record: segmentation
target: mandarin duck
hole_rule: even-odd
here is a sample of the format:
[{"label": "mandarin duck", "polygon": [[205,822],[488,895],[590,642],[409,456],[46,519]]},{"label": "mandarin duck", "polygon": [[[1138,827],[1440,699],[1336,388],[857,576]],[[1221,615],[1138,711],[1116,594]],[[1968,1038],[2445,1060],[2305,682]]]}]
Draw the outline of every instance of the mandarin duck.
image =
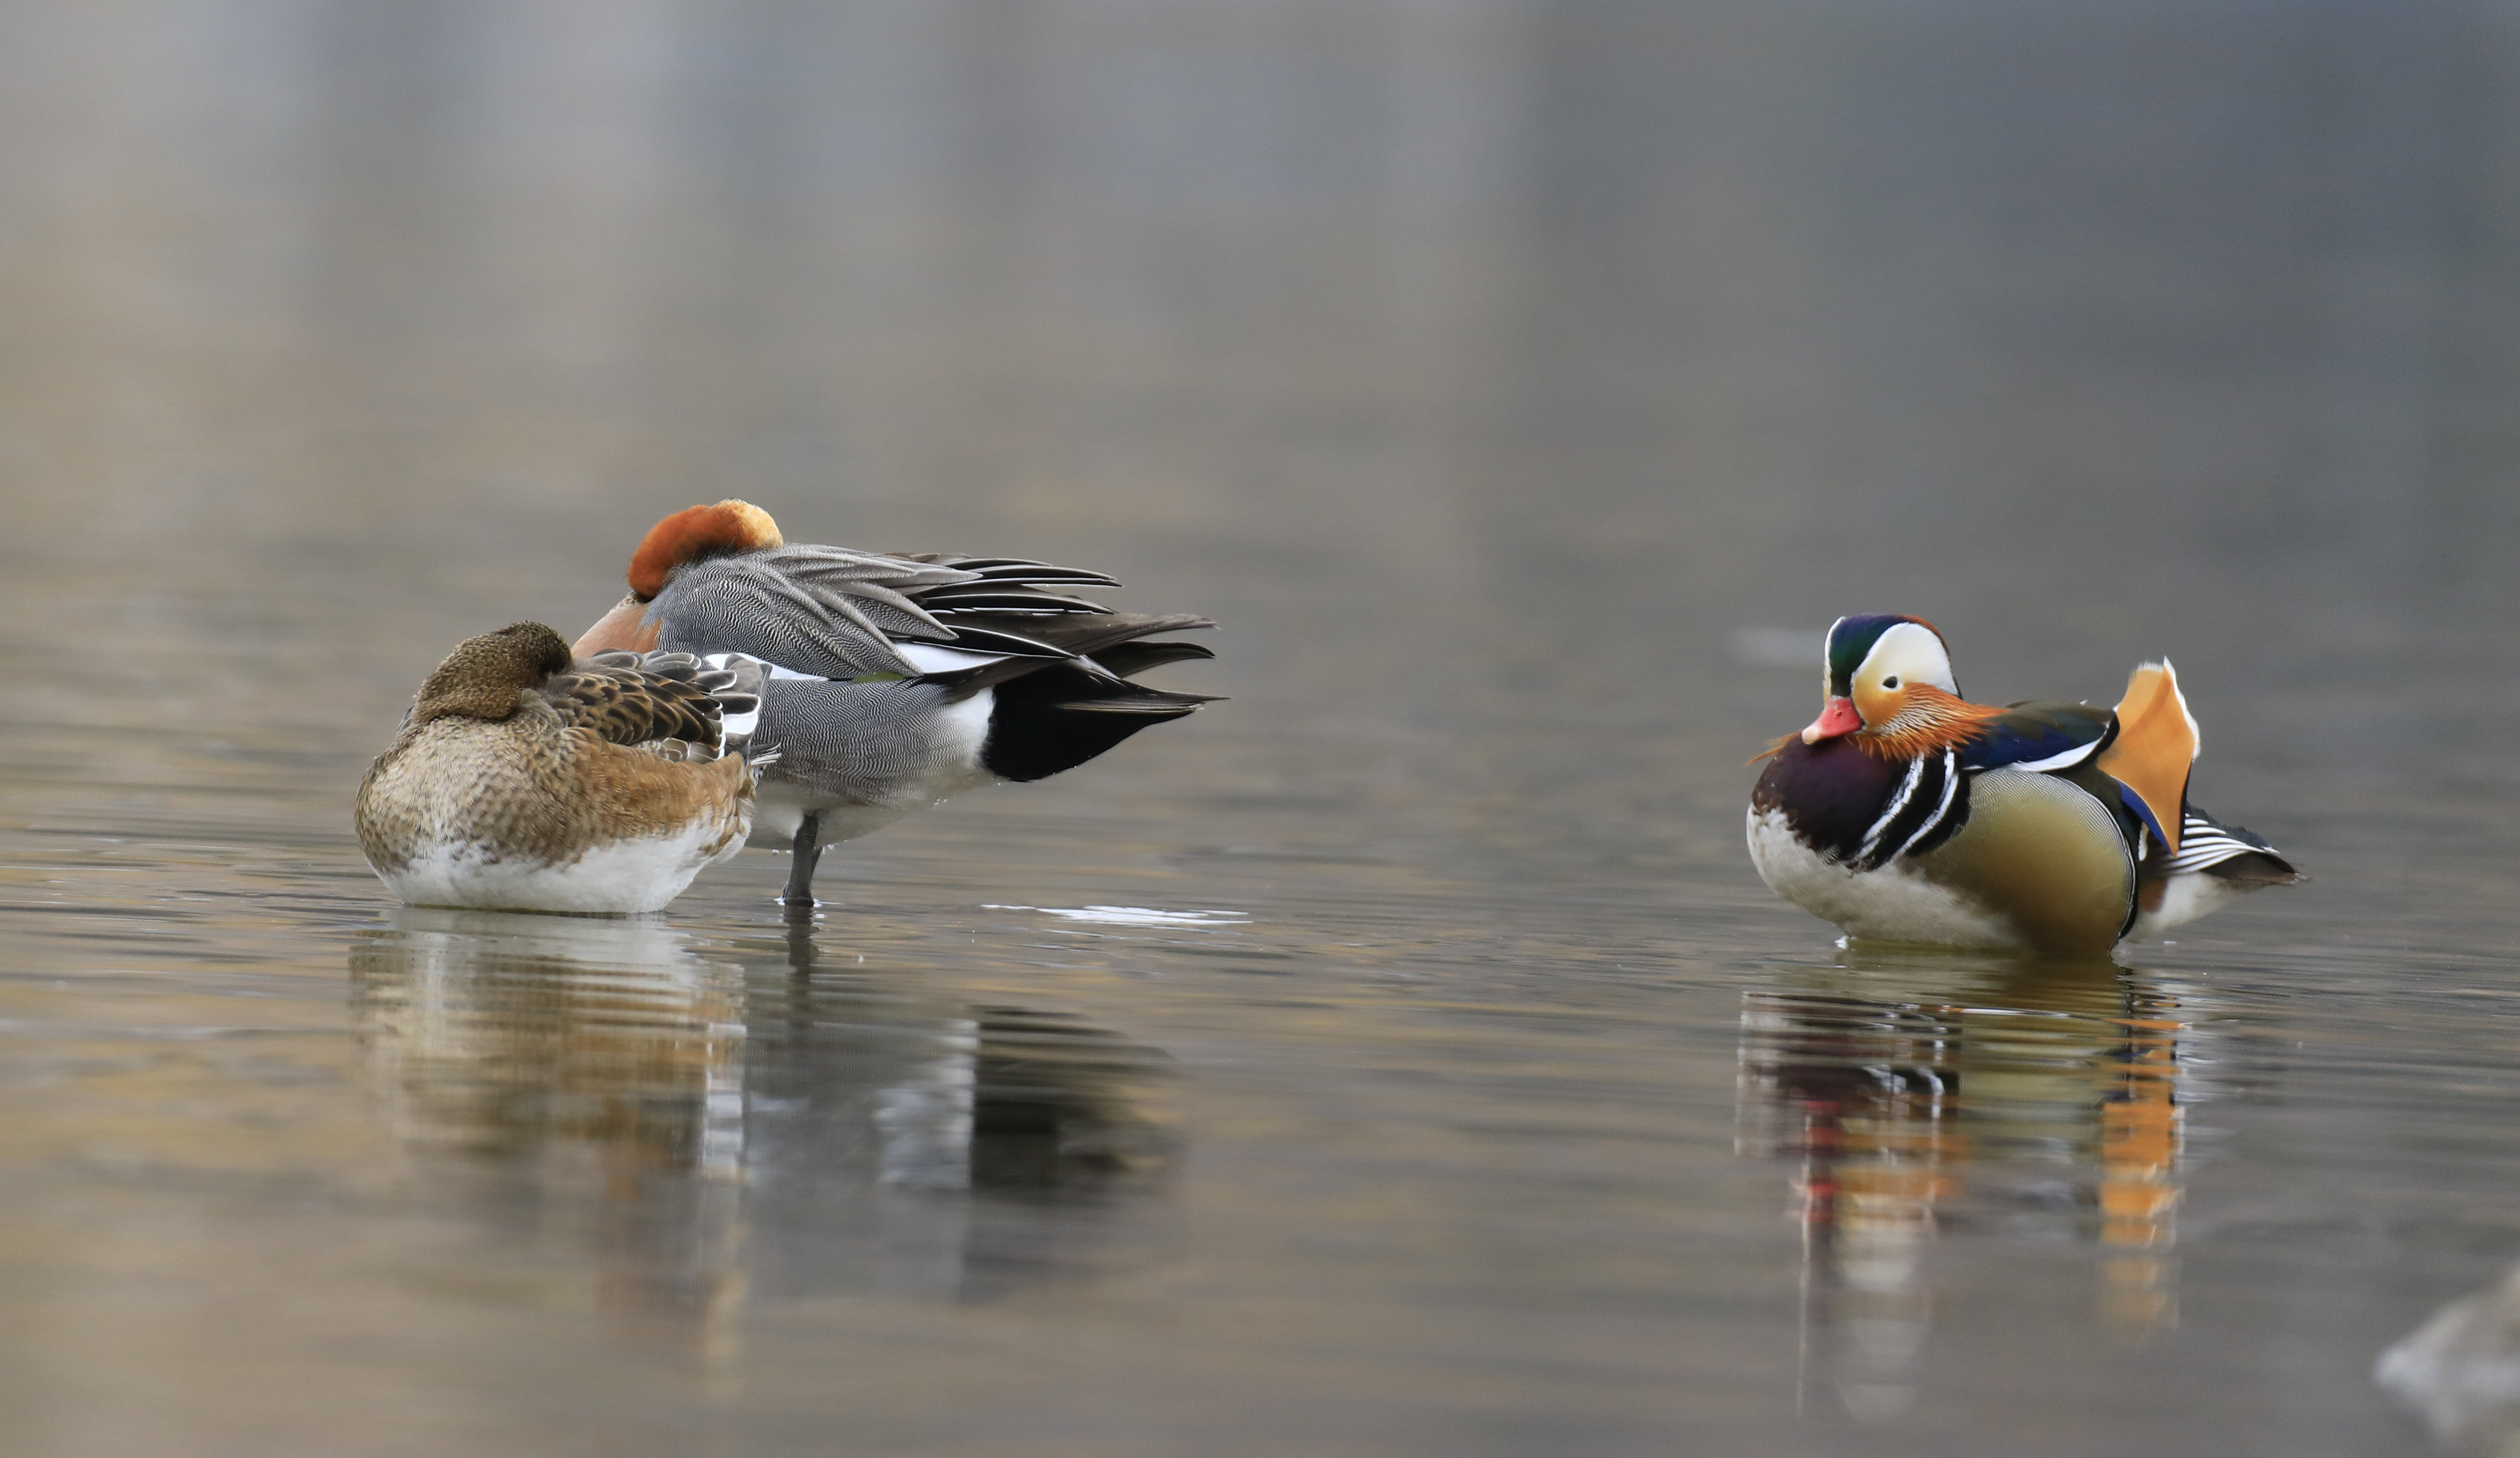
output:
[{"label": "mandarin duck", "polygon": [[1147,726],[1189,715],[1212,696],[1168,692],[1130,682],[1159,664],[1214,656],[1196,643],[1143,641],[1154,634],[1214,626],[1199,615],[1118,613],[1062,590],[1118,586],[1109,576],[1024,559],[869,552],[787,543],[771,515],[733,498],[667,515],[640,542],[626,573],[630,594],[576,641],[573,651],[596,662],[629,664],[655,650],[688,651],[759,686],[761,711],[749,733],[781,756],[763,774],[749,845],[794,855],[781,901],[791,906],[813,906],[812,881],[823,846],[864,835],[962,791],[1000,780],[1036,781],[1090,761]]},{"label": "mandarin duck", "polygon": [[2247,891],[2302,879],[2290,862],[2253,832],[2215,820],[2185,798],[2199,735],[2168,662],[2139,665],[2114,711],[2078,703],[2025,702],[1997,709],[1960,698],[1942,635],[1925,620],[1893,614],[1841,617],[1825,636],[1823,711],[1813,724],[1771,748],[1748,809],[1748,848],[1762,879],[1780,896],[1861,939],[2082,953],[2102,952],[2124,938],[2145,939],[2214,910]]},{"label": "mandarin duck", "polygon": [[754,699],[734,690],[735,674],[705,672],[691,656],[653,655],[643,667],[575,665],[566,641],[545,624],[521,623],[461,643],[425,681],[394,743],[372,765],[357,793],[354,820],[367,862],[398,898],[415,906],[632,914],[662,909],[704,867],[739,851],[753,819],[755,773],[767,755],[747,761],[742,740],[727,736],[726,719],[757,709]]}]

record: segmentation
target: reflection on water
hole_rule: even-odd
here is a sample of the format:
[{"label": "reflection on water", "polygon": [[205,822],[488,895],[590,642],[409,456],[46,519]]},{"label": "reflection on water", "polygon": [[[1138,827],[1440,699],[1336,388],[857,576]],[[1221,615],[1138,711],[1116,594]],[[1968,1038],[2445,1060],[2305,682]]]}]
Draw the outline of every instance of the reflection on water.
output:
[{"label": "reflection on water", "polygon": [[2182,1001],[2150,974],[2101,960],[2056,961],[1849,949],[1838,968],[1798,970],[1742,995],[1736,1150],[1747,1157],[1792,1160],[1791,1208],[1803,1228],[1803,1385],[1827,1384],[1857,1417],[1895,1417],[1915,1395],[1911,1370],[1932,1325],[1931,1244],[1944,1231],[1996,1233],[2017,1240],[2098,1244],[2093,1309],[2099,1321],[2134,1336],[2176,1325],[2176,1227],[2184,1107],[2201,1095],[2191,1071],[2196,1034],[2182,1019]]},{"label": "reflection on water", "polygon": [[511,1236],[591,1252],[603,1269],[601,1302],[615,1312],[684,1320],[714,1336],[746,1301],[783,1301],[845,1291],[966,1300],[1159,1251],[1145,1218],[1173,1163],[1174,1141],[1149,1105],[1166,1064],[1161,1055],[1058,1012],[959,1003],[924,993],[915,979],[826,964],[813,928],[793,927],[783,941],[705,944],[660,923],[408,908],[357,942],[349,959],[355,1007],[378,1098],[428,1185]]},{"label": "reflection on water", "polygon": [[[2377,1350],[2520,1257],[2520,841],[2509,625],[2518,615],[2520,24],[2476,3],[1681,5],[1610,0],[1058,0],[1034,4],[24,0],[0,12],[0,1454],[459,1454],[878,1452],[1131,1458],[1262,1454],[2374,1454],[2420,1440],[2365,1375]],[[747,496],[815,539],[1077,560],[1225,623],[1215,720],[1037,785],[961,798],[825,865],[848,913],[794,942],[772,919],[780,862],[754,854],[705,874],[659,927],[393,915],[344,823],[358,777],[448,643],[523,616],[569,625],[617,597],[628,532],[717,495]],[[2173,656],[2207,727],[2212,802],[2302,855],[2317,883],[2219,914],[2132,973],[1950,962],[1790,970],[1832,934],[1765,891],[1740,849],[1745,755],[1809,716],[1811,633],[1868,607],[1934,617],[1988,700],[2105,691],[2141,656]],[[678,1383],[740,1338],[743,1402]],[[1837,1391],[1909,1415],[1845,1438]]]}]

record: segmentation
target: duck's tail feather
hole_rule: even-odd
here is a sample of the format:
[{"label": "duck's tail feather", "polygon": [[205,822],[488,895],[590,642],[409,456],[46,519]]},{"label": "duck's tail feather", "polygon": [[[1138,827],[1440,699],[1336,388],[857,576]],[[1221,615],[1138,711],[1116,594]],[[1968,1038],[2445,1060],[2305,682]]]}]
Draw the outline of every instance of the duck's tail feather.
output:
[{"label": "duck's tail feather", "polygon": [[1032,664],[1029,671],[996,685],[989,730],[981,751],[983,767],[1004,778],[1021,781],[1047,777],[1093,759],[1148,726],[1188,715],[1214,697],[1150,689],[1072,660],[1047,667]]}]

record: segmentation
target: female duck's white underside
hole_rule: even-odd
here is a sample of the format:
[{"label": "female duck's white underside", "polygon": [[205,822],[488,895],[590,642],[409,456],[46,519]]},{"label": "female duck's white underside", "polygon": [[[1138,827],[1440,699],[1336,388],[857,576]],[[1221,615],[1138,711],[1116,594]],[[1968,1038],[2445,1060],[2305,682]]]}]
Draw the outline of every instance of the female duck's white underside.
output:
[{"label": "female duck's white underside", "polygon": [[725,825],[704,820],[672,835],[642,838],[590,849],[568,862],[546,862],[499,857],[476,844],[438,842],[422,846],[402,869],[378,871],[397,898],[413,906],[622,914],[660,911],[687,887],[701,868],[733,855],[742,846]]},{"label": "female duck's white underside", "polygon": [[1857,872],[1809,849],[1794,837],[1781,810],[1751,810],[1746,829],[1750,854],[1763,880],[1777,895],[1861,938],[1989,949],[2016,948],[2027,945],[2007,921],[1952,889],[1930,881],[1900,862],[1870,872]]}]

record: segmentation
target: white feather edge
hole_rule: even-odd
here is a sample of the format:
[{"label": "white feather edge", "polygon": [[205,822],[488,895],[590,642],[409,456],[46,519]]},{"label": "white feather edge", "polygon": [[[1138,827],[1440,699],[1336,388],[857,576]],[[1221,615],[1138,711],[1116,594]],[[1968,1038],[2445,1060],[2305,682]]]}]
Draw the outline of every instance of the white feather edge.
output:
[{"label": "white feather edge", "polygon": [[2167,658],[2138,663],[2138,671],[2144,668],[2157,667],[2163,671],[2168,680],[2174,702],[2179,706],[2191,737],[2191,763],[2201,757],[2201,730],[2185,701],[2183,693],[2179,685],[2175,667]]},{"label": "white feather edge", "polygon": [[2046,773],[2073,767],[2085,761],[2094,753],[2100,741],[2096,739],[2090,743],[2036,761],[2005,765],[2001,768],[2028,773]]},{"label": "white feather edge", "polygon": [[[979,653],[923,642],[896,641],[891,646],[922,674],[952,672],[986,666],[1002,661],[1012,655],[992,653]],[[705,656],[702,661],[713,668],[726,668],[738,661],[761,662],[770,679],[796,681],[826,681],[827,676],[806,673],[739,653],[718,653]]]}]

